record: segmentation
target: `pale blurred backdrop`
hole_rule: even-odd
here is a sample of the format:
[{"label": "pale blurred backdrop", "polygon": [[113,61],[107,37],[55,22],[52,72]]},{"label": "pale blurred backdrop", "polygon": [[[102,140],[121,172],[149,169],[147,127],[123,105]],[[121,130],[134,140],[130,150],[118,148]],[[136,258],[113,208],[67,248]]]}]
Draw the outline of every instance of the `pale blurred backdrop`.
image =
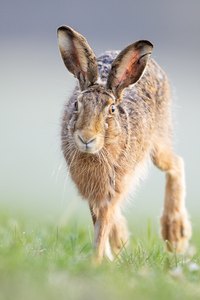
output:
[{"label": "pale blurred backdrop", "polygon": [[[97,55],[108,49],[120,49],[139,39],[149,39],[154,45],[153,56],[168,74],[172,84],[173,96],[173,109],[175,133],[175,149],[185,159],[187,188],[187,204],[191,217],[198,217],[200,210],[199,171],[200,160],[199,156],[200,150],[199,132],[200,128],[200,78],[199,74],[200,64],[199,54],[200,50],[200,4],[199,0],[139,1],[128,0],[118,1],[110,0],[94,1],[90,0],[80,1],[75,0],[39,1],[20,0],[16,1],[6,0],[1,0],[0,5],[0,160],[0,206],[1,210],[9,208],[12,212],[23,211],[47,218],[56,218],[65,219],[73,215],[79,218],[88,212],[86,203],[82,201],[77,192],[67,173],[60,148],[60,123],[64,103],[71,93],[75,84],[75,80],[65,68],[58,52],[56,33],[57,27],[64,24],[71,26],[85,36]],[[126,213],[131,220],[141,220],[141,215],[158,218],[162,207],[164,192],[164,174],[151,166],[148,178],[141,186],[128,208]]]}]

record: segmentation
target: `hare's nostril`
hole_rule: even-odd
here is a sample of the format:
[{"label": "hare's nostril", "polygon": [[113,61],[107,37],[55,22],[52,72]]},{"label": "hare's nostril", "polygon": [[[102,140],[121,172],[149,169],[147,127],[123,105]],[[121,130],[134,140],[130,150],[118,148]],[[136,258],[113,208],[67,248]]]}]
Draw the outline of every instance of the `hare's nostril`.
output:
[{"label": "hare's nostril", "polygon": [[95,141],[96,138],[91,138],[93,139],[88,140],[86,144],[90,144]]},{"label": "hare's nostril", "polygon": [[78,136],[79,140],[84,144],[86,144],[86,143],[83,138],[79,135]]},{"label": "hare's nostril", "polygon": [[95,141],[96,138],[92,138],[88,139],[87,140],[82,137],[83,136],[78,135],[79,140],[84,144],[86,145],[86,149],[90,144],[91,146],[91,143]]}]

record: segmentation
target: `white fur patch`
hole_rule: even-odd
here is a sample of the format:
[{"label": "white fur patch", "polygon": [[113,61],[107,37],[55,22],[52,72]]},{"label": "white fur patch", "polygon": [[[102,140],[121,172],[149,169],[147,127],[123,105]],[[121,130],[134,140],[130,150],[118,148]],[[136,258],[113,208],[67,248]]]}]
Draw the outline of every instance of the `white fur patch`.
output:
[{"label": "white fur patch", "polygon": [[128,197],[127,196],[128,201],[131,200],[133,195],[136,191],[136,190],[140,183],[142,181],[147,177],[149,164],[150,164],[150,157],[148,156],[149,157],[145,157],[136,167],[132,176],[129,175],[129,179],[128,177],[126,181],[130,183],[127,184],[128,189],[126,194]]},{"label": "white fur patch", "polygon": [[115,260],[114,259],[111,249],[110,244],[108,238],[105,245],[105,252],[104,252],[106,257],[111,261]]},{"label": "white fur patch", "polygon": [[106,81],[101,79],[101,78],[99,75],[97,80],[96,83],[101,85],[104,86],[106,85]]},{"label": "white fur patch", "polygon": [[62,31],[58,31],[58,36],[59,46],[62,51],[71,51],[72,47],[72,44],[71,39],[69,39],[65,32]]}]

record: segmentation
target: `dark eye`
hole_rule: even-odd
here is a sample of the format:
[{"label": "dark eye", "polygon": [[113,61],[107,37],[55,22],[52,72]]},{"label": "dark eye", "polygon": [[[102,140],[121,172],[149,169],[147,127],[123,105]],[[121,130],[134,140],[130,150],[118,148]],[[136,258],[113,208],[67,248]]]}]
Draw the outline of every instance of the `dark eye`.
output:
[{"label": "dark eye", "polygon": [[110,114],[113,114],[115,111],[115,106],[116,105],[112,104],[109,109]]},{"label": "dark eye", "polygon": [[75,101],[74,106],[76,111],[78,111],[78,101]]}]

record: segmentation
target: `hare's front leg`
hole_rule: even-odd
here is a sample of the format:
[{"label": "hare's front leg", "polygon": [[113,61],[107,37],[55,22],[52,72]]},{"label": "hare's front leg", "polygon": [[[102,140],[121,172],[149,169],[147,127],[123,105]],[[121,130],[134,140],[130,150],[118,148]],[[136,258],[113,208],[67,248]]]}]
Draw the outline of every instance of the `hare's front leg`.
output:
[{"label": "hare's front leg", "polygon": [[184,164],[182,158],[174,154],[170,147],[166,147],[161,145],[156,147],[153,153],[152,158],[155,165],[160,169],[166,172],[166,180],[165,199],[163,213],[161,219],[161,231],[163,239],[167,242],[167,250],[179,253],[184,253],[188,246],[188,242],[191,236],[191,225],[188,219],[187,211],[185,205],[185,187],[184,168]]},{"label": "hare's front leg", "polygon": [[100,208],[96,209],[97,208],[93,209],[92,205],[90,205],[90,209],[93,221],[94,227],[94,243],[96,259],[97,263],[100,263],[102,260],[104,255],[109,258],[109,260],[113,261],[113,257],[110,245],[109,239],[109,235],[113,224],[114,216],[114,210],[113,206],[109,203],[104,206]]}]

